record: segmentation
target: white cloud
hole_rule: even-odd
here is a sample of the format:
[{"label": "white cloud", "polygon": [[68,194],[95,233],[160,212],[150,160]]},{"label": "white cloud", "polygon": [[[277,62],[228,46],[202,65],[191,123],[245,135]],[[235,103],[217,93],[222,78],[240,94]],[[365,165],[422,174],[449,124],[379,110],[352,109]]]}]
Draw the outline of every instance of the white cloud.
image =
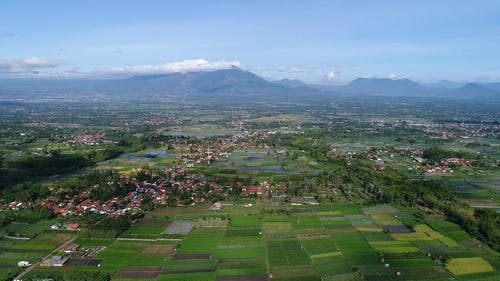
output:
[{"label": "white cloud", "polygon": [[134,75],[153,74],[199,71],[211,71],[225,69],[229,69],[233,67],[241,67],[240,61],[228,61],[224,60],[209,62],[203,59],[187,60],[156,65],[141,65],[117,67],[106,70],[101,70],[81,71],[77,69],[61,70],[46,70],[49,68],[56,68],[58,64],[50,61],[34,57],[21,60],[0,60],[0,75],[10,77],[36,77],[43,78],[47,77],[58,78],[114,78],[125,77]]},{"label": "white cloud", "polygon": [[57,63],[35,57],[31,57],[26,59],[18,60],[0,60],[0,73],[25,73],[34,72],[39,69],[54,68],[58,66]]},{"label": "white cloud", "polygon": [[110,72],[114,74],[152,74],[171,73],[180,72],[182,73],[196,71],[209,71],[225,69],[229,69],[233,67],[241,67],[240,61],[225,61],[227,60],[209,62],[204,59],[196,59],[194,60],[186,60],[177,62],[173,62],[157,65],[145,65],[129,66],[112,68]]},{"label": "white cloud", "polygon": [[330,81],[331,81],[335,80],[338,76],[339,73],[336,71],[329,71],[325,76],[326,79]]},{"label": "white cloud", "polygon": [[390,74],[389,75],[388,73],[387,78],[394,80],[403,79],[409,79],[409,77],[405,75],[401,75],[392,73]]}]

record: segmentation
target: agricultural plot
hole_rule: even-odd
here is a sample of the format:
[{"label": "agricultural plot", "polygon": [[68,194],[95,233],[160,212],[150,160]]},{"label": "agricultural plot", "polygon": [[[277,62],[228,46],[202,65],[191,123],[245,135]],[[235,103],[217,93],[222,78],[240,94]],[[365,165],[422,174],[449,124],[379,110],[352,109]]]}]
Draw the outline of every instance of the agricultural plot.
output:
[{"label": "agricultural plot", "polygon": [[[213,213],[204,208],[187,208],[179,210],[168,208],[157,210],[130,228],[128,234],[147,234],[157,230],[152,223],[158,220],[160,229],[165,227],[182,239],[171,241],[149,239],[141,241],[109,240],[75,240],[83,247],[106,246],[93,259],[101,262],[100,268],[77,263],[70,268],[83,272],[99,270],[112,274],[114,280],[207,281],[277,280],[282,281],[346,281],[411,280],[450,281],[455,279],[467,281],[492,281],[497,275],[500,263],[491,251],[480,247],[472,240],[454,239],[447,234],[454,234],[458,237],[463,230],[456,225],[439,219],[430,220],[426,223],[418,222],[411,209],[398,209],[384,204],[361,209],[353,204],[324,204],[317,206],[293,206],[291,215],[246,212],[239,208],[230,207],[224,210],[224,220],[219,212]],[[0,275],[4,264],[15,265],[16,259],[23,257],[36,259],[50,247],[41,245],[39,239],[22,243],[0,241],[0,248],[9,248],[9,252],[0,252]],[[46,238],[52,248],[62,241],[61,237],[44,237],[43,233],[40,238]],[[412,221],[408,226],[401,221]],[[28,250],[26,244],[35,249]]]},{"label": "agricultural plot", "polygon": [[[37,262],[44,256],[61,244],[71,238],[72,236],[65,234],[41,233],[34,238],[29,240],[8,240],[0,239],[0,280],[6,280],[13,277],[15,273],[19,272],[20,270],[17,266],[18,261],[27,261],[31,263]],[[24,231],[31,225],[20,224],[16,224],[16,231]]]},{"label": "agricultural plot", "polygon": [[397,225],[402,225],[402,223],[393,216],[395,215],[387,214],[374,214],[370,216],[372,217],[372,218],[377,224],[382,225],[388,225],[392,226]]},{"label": "agricultural plot", "polygon": [[374,222],[370,217],[363,215],[346,215],[345,218],[354,226],[366,225],[370,225],[374,224]]},{"label": "agricultural plot", "polygon": [[213,281],[215,278],[215,273],[213,272],[207,272],[185,273],[178,274],[172,273],[166,273],[164,272],[158,276],[157,280],[160,281]]},{"label": "agricultural plot", "polygon": [[133,265],[133,261],[148,247],[150,243],[145,242],[125,241],[116,241],[110,245],[104,250],[100,252],[95,257],[102,260],[102,263],[100,269],[106,271],[118,271],[126,267],[126,266]]},{"label": "agricultural plot", "polygon": [[223,233],[219,233],[193,233],[186,238],[182,243],[181,247],[176,251],[179,253],[210,253],[214,251],[222,238]]},{"label": "agricultural plot", "polygon": [[270,267],[286,266],[305,265],[310,264],[310,260],[306,254],[302,249],[301,245],[297,239],[287,239],[285,240],[278,240],[268,241],[268,263]]},{"label": "agricultural plot", "polygon": [[114,279],[153,279],[157,277],[160,273],[162,269],[160,268],[162,267],[154,266],[130,266],[125,268],[115,275]]},{"label": "agricultural plot", "polygon": [[335,216],[333,217],[319,217],[318,219],[323,227],[326,229],[352,229],[352,225],[351,224],[345,217],[341,216],[339,217]]},{"label": "agricultural plot", "polygon": [[65,264],[65,266],[71,267],[84,266],[88,266],[97,267],[101,265],[102,260],[92,259],[84,259],[74,258],[70,258]]},{"label": "agricultural plot", "polygon": [[459,226],[451,222],[442,220],[434,220],[436,221],[431,221],[427,223],[429,225],[434,229],[447,236],[457,241],[461,241],[470,240],[471,238],[469,234],[468,234]]},{"label": "agricultural plot", "polygon": [[322,226],[320,221],[319,221],[317,217],[313,216],[293,216],[291,220],[294,229],[313,228],[317,228]]},{"label": "agricultural plot", "polygon": [[142,254],[159,255],[169,255],[174,253],[175,251],[175,246],[173,245],[168,245],[154,244],[149,246],[143,250]]},{"label": "agricultural plot", "polygon": [[307,253],[311,258],[316,257],[322,257],[326,256],[323,254],[338,253],[338,249],[336,248],[335,243],[332,238],[319,238],[317,239],[303,239],[300,241],[303,247]]},{"label": "agricultural plot", "polygon": [[212,256],[212,258],[218,263],[217,276],[245,274],[247,275],[256,274],[266,274],[266,247],[240,247],[238,248],[223,248],[215,250]]},{"label": "agricultural plot", "polygon": [[228,223],[228,221],[229,220],[218,217],[205,217],[201,219],[197,219],[195,222],[195,228],[206,227],[225,227]]},{"label": "agricultural plot", "polygon": [[217,276],[216,281],[266,281],[268,280],[268,276],[265,274],[258,274],[254,275],[233,275]]},{"label": "agricultural plot", "polygon": [[167,234],[180,234],[185,235],[189,234],[192,230],[195,224],[193,221],[175,221],[169,225],[165,230],[164,233]]},{"label": "agricultural plot", "polygon": [[292,226],[290,222],[263,222],[262,225],[262,230],[264,234],[277,233],[287,233],[292,232]]},{"label": "agricultural plot", "polygon": [[469,258],[456,258],[448,260],[446,264],[446,269],[455,275],[464,275],[477,273],[490,272],[494,270],[490,263],[482,258],[478,257],[471,257]]},{"label": "agricultural plot", "polygon": [[312,266],[293,266],[295,267],[281,268],[270,268],[270,275],[274,278],[271,280],[288,281],[321,281],[320,275],[316,268]]},{"label": "agricultural plot", "polygon": [[341,251],[347,262],[354,265],[361,265],[372,264],[377,261],[377,256],[376,251],[372,249],[367,241],[357,232],[352,232],[348,233],[334,233],[333,236],[335,242],[337,246]]},{"label": "agricultural plot", "polygon": [[361,209],[364,214],[371,215],[391,214],[395,214],[399,212],[400,211],[396,208],[390,205],[386,204],[381,204],[383,205],[379,205],[367,207]]},{"label": "agricultural plot", "polygon": [[134,225],[126,231],[123,235],[123,236],[127,237],[131,237],[138,236],[136,237],[145,236],[159,236],[164,232],[166,232],[165,227],[157,226],[152,226]]},{"label": "agricultural plot", "polygon": [[449,247],[454,247],[459,245],[452,239],[448,237],[447,237],[440,233],[432,229],[427,225],[426,224],[422,224],[414,227],[415,231],[418,233],[424,233],[433,239],[434,239],[438,240],[444,244]]},{"label": "agricultural plot", "polygon": [[216,272],[216,266],[211,260],[207,259],[189,259],[187,260],[173,260],[168,262],[163,271],[163,273],[168,274],[196,273],[203,272]]},{"label": "agricultural plot", "polygon": [[414,253],[419,252],[419,249],[412,244],[411,242],[405,241],[376,241],[374,242],[370,242],[371,247],[375,249],[377,252],[386,254],[397,253]]}]

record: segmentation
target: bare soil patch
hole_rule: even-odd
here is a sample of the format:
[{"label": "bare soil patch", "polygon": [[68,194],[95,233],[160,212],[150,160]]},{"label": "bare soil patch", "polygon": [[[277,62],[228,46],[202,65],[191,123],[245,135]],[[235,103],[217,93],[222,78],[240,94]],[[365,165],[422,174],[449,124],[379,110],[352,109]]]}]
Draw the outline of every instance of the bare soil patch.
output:
[{"label": "bare soil patch", "polygon": [[146,248],[142,253],[143,254],[162,255],[173,254],[175,249],[174,245],[162,245],[154,244],[156,245],[151,245]]},{"label": "bare soil patch", "polygon": [[153,279],[157,277],[161,272],[162,268],[158,266],[152,267],[143,267],[131,266],[123,269],[123,270],[116,274],[114,278],[133,279]]}]

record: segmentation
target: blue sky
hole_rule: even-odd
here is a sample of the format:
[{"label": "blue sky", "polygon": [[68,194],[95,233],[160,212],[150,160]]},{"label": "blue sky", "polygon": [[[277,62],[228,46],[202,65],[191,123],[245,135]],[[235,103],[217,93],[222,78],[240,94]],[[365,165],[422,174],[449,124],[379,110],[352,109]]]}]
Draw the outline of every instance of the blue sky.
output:
[{"label": "blue sky", "polygon": [[273,0],[259,1],[208,1],[69,1],[48,0],[44,1],[4,1],[0,9],[0,76],[99,76],[169,71],[219,68],[234,64],[271,79],[296,78],[309,82],[342,83],[358,77],[406,77],[420,81],[434,81],[444,79],[459,81],[500,81],[500,1],[382,1],[277,1]]}]

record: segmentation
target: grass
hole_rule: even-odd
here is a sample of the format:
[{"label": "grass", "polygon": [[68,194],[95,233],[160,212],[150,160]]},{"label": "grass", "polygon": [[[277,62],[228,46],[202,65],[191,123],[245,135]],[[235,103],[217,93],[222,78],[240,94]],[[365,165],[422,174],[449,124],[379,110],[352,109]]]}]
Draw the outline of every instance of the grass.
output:
[{"label": "grass", "polygon": [[445,266],[446,269],[455,275],[464,275],[478,273],[489,272],[494,270],[490,263],[480,257],[471,257],[467,258],[454,258],[448,260]]}]

